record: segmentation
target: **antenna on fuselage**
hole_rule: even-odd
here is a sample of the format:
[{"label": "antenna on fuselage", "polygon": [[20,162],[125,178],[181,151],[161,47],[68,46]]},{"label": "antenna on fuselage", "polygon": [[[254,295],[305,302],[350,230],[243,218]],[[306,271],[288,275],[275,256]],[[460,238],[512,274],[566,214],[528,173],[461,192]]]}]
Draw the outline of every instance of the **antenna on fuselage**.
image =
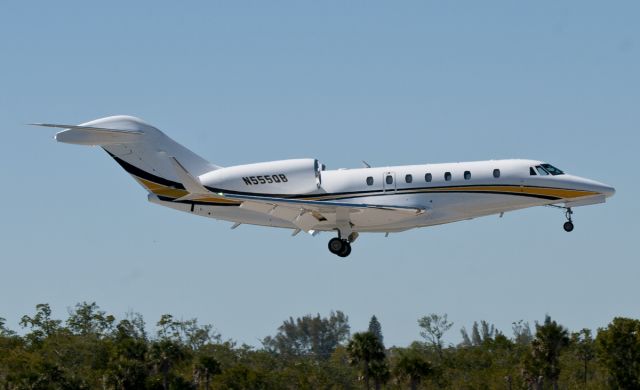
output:
[{"label": "antenna on fuselage", "polygon": [[361,160],[365,168],[371,168],[370,163],[369,165],[366,161],[362,160]]}]

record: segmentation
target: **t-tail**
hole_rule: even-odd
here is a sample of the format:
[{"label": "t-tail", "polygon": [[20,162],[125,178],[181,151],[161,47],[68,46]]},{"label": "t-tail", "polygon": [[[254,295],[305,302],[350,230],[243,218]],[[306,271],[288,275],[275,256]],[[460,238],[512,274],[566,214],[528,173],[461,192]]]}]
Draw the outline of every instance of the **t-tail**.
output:
[{"label": "t-tail", "polygon": [[55,139],[59,142],[82,145],[100,146],[145,188],[150,192],[160,197],[180,198],[189,193],[184,183],[184,171],[196,178],[204,174],[222,168],[209,162],[173,140],[158,129],[137,118],[130,116],[111,116],[76,125],[50,124],[43,123],[35,125],[48,127],[63,128],[64,130],[56,134]]}]

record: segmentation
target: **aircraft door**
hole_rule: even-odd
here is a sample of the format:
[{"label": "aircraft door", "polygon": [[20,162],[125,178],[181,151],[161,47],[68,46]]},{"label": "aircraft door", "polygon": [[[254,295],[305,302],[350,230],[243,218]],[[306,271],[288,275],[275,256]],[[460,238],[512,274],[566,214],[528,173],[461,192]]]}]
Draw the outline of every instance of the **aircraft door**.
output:
[{"label": "aircraft door", "polygon": [[396,186],[396,177],[395,172],[385,172],[383,175],[383,186],[384,192],[388,192],[391,191],[395,192],[397,187]]}]

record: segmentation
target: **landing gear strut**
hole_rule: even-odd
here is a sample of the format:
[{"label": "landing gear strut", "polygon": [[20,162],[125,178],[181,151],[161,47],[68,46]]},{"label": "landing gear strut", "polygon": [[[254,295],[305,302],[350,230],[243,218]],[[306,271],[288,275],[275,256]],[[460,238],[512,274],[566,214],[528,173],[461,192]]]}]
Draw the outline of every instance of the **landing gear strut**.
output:
[{"label": "landing gear strut", "polygon": [[563,227],[566,232],[570,232],[573,231],[574,227],[571,216],[572,216],[573,212],[571,208],[566,208],[565,217],[566,215],[567,220],[568,221],[564,223]]}]

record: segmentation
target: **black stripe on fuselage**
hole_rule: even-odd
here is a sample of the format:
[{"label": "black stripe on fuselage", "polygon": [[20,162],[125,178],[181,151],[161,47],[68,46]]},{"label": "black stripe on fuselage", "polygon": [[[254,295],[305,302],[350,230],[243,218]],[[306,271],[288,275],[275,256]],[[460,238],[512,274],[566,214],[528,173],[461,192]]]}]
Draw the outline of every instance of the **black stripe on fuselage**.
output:
[{"label": "black stripe on fuselage", "polygon": [[173,198],[169,197],[156,195],[159,200],[169,202],[176,203],[180,203],[193,205],[212,206],[233,206],[235,207],[240,206],[240,203],[224,203],[212,202],[208,202],[189,200],[185,200],[177,201]]},{"label": "black stripe on fuselage", "polygon": [[[408,188],[393,190],[385,190],[381,189],[321,194],[268,194],[229,190],[207,186],[204,187],[214,193],[226,193],[239,195],[276,197],[283,198],[300,199],[313,198],[318,201],[329,200],[334,200],[338,197],[343,200],[361,197],[374,196],[443,193],[478,193],[489,194],[510,195],[536,198],[548,200],[557,200],[562,198],[553,196],[536,194],[485,190],[473,190],[475,191],[463,190],[467,187],[475,187],[480,186],[479,184],[469,185],[426,187]],[[186,189],[181,183],[176,182],[151,174],[123,160],[111,153],[105,150],[125,171],[140,178],[177,189]],[[501,183],[503,184],[481,184],[484,187],[494,187],[515,186],[517,185]],[[183,203],[190,203],[208,205],[215,204],[210,202],[180,201]],[[531,186],[526,186],[529,188],[551,188],[553,187]],[[233,206],[233,204],[220,204],[218,205]],[[460,188],[461,190],[457,192],[454,188]]]},{"label": "black stripe on fuselage", "polygon": [[[442,193],[481,193],[511,195],[532,197],[553,200],[562,198],[546,195],[530,194],[515,192],[480,190],[469,191],[463,189],[469,187],[493,187],[518,186],[514,184],[475,184],[473,185],[443,186],[435,187],[424,187],[408,188],[393,190],[370,190],[316,194],[271,194],[247,192],[223,189],[207,186],[205,188],[215,193],[225,193],[239,195],[276,197],[290,199],[303,199],[312,198],[319,201],[324,200],[347,199],[360,197],[392,195]],[[531,186],[526,186],[530,188],[550,189],[554,187]],[[451,190],[455,188],[460,188],[461,191]]]},{"label": "black stripe on fuselage", "polygon": [[[484,184],[480,185],[475,185],[444,186],[438,187],[422,187],[393,190],[378,190],[337,193],[325,194],[313,196],[314,195],[304,195],[304,197],[313,197],[320,201],[323,200],[346,199],[374,196],[404,195],[411,194],[432,194],[436,193],[440,194],[447,193],[478,193],[489,194],[510,195],[539,198],[543,199],[552,200],[563,199],[555,196],[505,191],[479,190],[464,190],[468,187],[476,187],[480,186],[485,187],[499,187],[510,186],[505,184],[495,185]],[[551,188],[549,187],[541,187],[527,186],[530,188]],[[330,195],[332,199],[322,199]],[[457,187],[461,190],[456,190]]]},{"label": "black stripe on fuselage", "polygon": [[185,189],[185,187],[180,183],[169,180],[163,178],[149,173],[125,161],[104,149],[126,172],[127,172],[140,178],[160,184],[166,186],[172,187],[176,189]]}]

